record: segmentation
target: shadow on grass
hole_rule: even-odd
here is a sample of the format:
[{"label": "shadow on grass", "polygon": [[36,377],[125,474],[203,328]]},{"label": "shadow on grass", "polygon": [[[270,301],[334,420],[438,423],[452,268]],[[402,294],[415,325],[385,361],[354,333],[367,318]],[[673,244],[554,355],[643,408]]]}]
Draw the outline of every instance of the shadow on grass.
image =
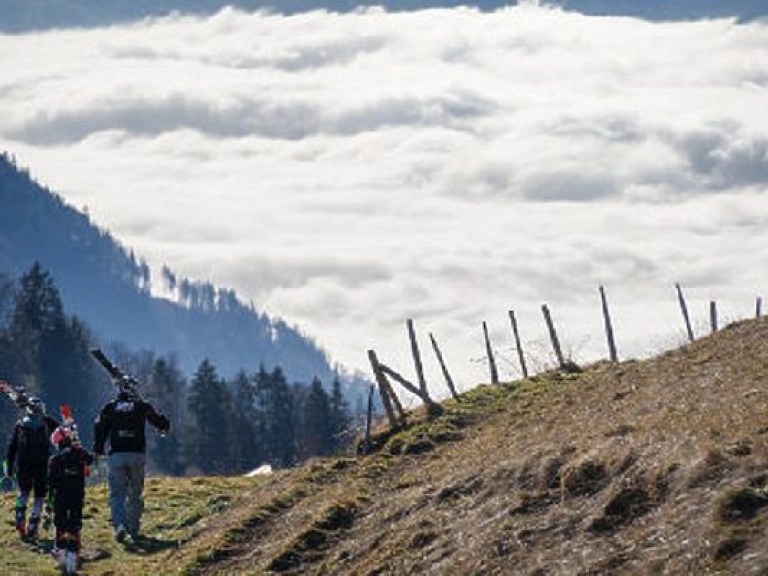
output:
[{"label": "shadow on grass", "polygon": [[112,553],[106,549],[100,548],[94,551],[82,554],[80,559],[83,564],[95,563],[97,562],[106,560],[112,557]]},{"label": "shadow on grass", "polygon": [[160,539],[149,536],[141,535],[132,541],[124,544],[124,549],[129,552],[135,553],[141,555],[152,555],[169,549],[178,547],[179,543],[178,540],[172,540]]}]

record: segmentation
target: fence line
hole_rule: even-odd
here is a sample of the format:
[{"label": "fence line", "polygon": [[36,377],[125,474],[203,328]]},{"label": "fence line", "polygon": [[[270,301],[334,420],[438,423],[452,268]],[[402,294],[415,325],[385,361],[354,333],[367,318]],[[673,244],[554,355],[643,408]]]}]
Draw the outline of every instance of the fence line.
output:
[{"label": "fence line", "polygon": [[[443,408],[431,398],[427,385],[413,321],[408,318],[406,325],[416,374],[417,384],[411,382],[395,370],[380,361],[374,350],[368,350],[369,359],[372,367],[384,409],[391,428],[396,429],[406,425],[406,414],[388,378],[390,378],[414,395],[422,400],[430,416],[436,416],[443,413]],[[563,354],[551,312],[545,303],[541,307],[553,351],[557,361],[558,369],[566,371],[578,371],[579,367],[569,358],[567,360]],[[610,362],[618,363],[618,351],[605,288],[600,284],[599,293]],[[461,401],[434,335],[430,331],[429,336],[432,347],[451,395],[455,400]],[[500,382],[487,322],[482,321],[482,329],[492,385]],[[528,378],[529,374],[521,342],[519,329],[514,311],[508,311],[520,367],[523,378]],[[680,283],[674,284],[689,343],[694,342],[695,338],[684,294]],[[709,316],[711,333],[718,331],[718,315],[716,301],[712,300],[709,305]],[[762,298],[757,296],[755,304],[755,317],[759,318],[762,314]],[[372,415],[369,408],[369,422],[366,428],[366,435],[370,433],[369,428]],[[366,448],[370,439],[366,436]]]}]

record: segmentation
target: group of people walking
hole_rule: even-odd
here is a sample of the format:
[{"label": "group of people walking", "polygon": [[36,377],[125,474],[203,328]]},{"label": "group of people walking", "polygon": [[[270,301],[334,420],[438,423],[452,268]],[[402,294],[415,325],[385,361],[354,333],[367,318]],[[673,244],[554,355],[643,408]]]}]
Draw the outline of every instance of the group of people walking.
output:
[{"label": "group of people walking", "polygon": [[46,500],[52,505],[55,534],[54,554],[64,550],[79,552],[86,479],[90,466],[97,458],[105,457],[107,461],[110,512],[115,538],[119,543],[139,539],[143,506],[143,492],[145,472],[146,444],[145,426],[147,421],[164,435],[170,431],[171,424],[168,418],[138,396],[129,379],[115,381],[117,396],[104,405],[95,421],[93,450],[89,451],[81,445],[74,422],[61,422],[47,414],[41,398],[28,398],[23,414],[16,423],[7,450],[5,475],[15,476],[17,488],[15,512],[15,528],[24,540],[37,541]]}]

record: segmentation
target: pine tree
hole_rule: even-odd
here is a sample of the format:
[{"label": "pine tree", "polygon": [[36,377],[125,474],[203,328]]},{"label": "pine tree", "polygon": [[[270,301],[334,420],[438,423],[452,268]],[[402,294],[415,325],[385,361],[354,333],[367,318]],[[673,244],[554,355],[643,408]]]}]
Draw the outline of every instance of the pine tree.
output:
[{"label": "pine tree", "polygon": [[41,395],[46,383],[46,355],[49,359],[67,328],[60,296],[50,276],[37,261],[20,280],[20,287],[16,296],[9,329],[9,333],[18,356],[26,387],[32,394]]},{"label": "pine tree", "polygon": [[294,396],[280,367],[276,367],[272,373],[268,373],[262,368],[257,376],[257,393],[261,424],[259,432],[264,446],[264,453],[267,460],[276,467],[286,467],[295,464],[297,457],[294,429]]},{"label": "pine tree", "polygon": [[[15,383],[24,385],[30,393],[42,397],[54,414],[61,403],[76,404],[77,418],[95,418],[99,398],[96,372],[88,352],[89,332],[85,325],[76,318],[69,318],[65,315],[61,299],[52,277],[36,262],[20,280],[20,287],[15,296],[8,333],[16,358]],[[91,430],[86,426],[82,432],[84,441],[90,441]]]},{"label": "pine tree", "polygon": [[341,383],[337,373],[333,380],[331,393],[329,403],[329,413],[331,441],[331,451],[334,453],[338,452],[351,443],[352,437],[351,429],[352,421],[348,403],[342,392]]},{"label": "pine tree", "polygon": [[251,470],[258,466],[264,458],[260,443],[257,441],[258,419],[259,415],[256,406],[256,388],[252,380],[241,370],[236,376],[232,384],[235,410],[235,417],[233,421],[233,430],[234,440],[233,445],[236,450],[234,455],[237,472],[243,472]]},{"label": "pine tree", "polygon": [[218,376],[215,368],[207,358],[200,365],[191,382],[187,406],[187,419],[185,429],[185,451],[188,469],[205,474],[225,474],[230,471],[232,464],[231,452],[232,438],[231,433],[232,397],[224,381]]},{"label": "pine tree", "polygon": [[304,445],[307,455],[328,455],[332,449],[332,431],[331,426],[329,398],[319,379],[315,377],[312,382],[304,406]]},{"label": "pine tree", "polygon": [[[155,407],[170,418],[172,425],[172,430],[183,430],[183,424],[182,420],[185,383],[183,376],[173,360],[167,360],[161,357],[154,361],[147,383],[148,393],[153,400]],[[153,467],[163,472],[173,475],[181,474],[183,470],[182,449],[179,432],[160,439],[153,435],[149,443],[148,454]]]}]

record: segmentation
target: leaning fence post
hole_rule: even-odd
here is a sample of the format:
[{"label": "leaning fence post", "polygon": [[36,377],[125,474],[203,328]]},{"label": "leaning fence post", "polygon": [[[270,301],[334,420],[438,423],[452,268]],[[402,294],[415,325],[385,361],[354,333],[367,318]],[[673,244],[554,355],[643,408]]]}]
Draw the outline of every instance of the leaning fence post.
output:
[{"label": "leaning fence post", "polygon": [[710,301],[710,320],[711,332],[715,333],[718,329],[718,320],[716,302],[714,301]]},{"label": "leaning fence post", "polygon": [[521,341],[518,330],[517,322],[515,316],[514,311],[510,310],[509,315],[511,323],[516,346],[518,356],[522,372],[523,378],[528,378],[528,372],[522,348]]},{"label": "leaning fence post", "polygon": [[494,356],[490,341],[487,327],[487,323],[483,320],[482,326],[484,334],[485,343],[488,359],[491,379],[491,383],[495,384],[499,384],[499,378]]},{"label": "leaning fence post", "polygon": [[376,354],[374,350],[368,350],[368,355],[376,380],[378,384],[383,406],[387,415],[390,425],[394,429],[398,428],[399,424],[392,405],[390,394],[392,394],[391,388],[387,380],[380,367]]},{"label": "leaning fence post", "polygon": [[610,357],[611,362],[618,362],[618,356],[615,342],[613,329],[609,312],[606,294],[602,284],[599,288],[601,298],[604,321]]},{"label": "leaning fence post", "polygon": [[560,368],[565,368],[565,362],[555,328],[548,308],[546,304],[542,304],[542,310],[549,333],[552,345]]},{"label": "leaning fence post", "polygon": [[414,328],[413,321],[412,319],[408,319],[406,323],[407,325],[412,353],[414,359],[415,367],[419,388],[424,396],[428,396],[424,374],[417,341]]},{"label": "leaning fence post", "polygon": [[432,333],[429,333],[429,337],[434,351],[439,363],[447,385],[452,396],[456,401],[460,400],[455,388],[454,383],[446,366],[443,357],[436,341]]},{"label": "leaning fence post", "polygon": [[689,317],[688,311],[683,293],[679,283],[676,283],[675,285],[677,292],[679,302],[686,327],[689,341],[694,342],[694,336]]}]

